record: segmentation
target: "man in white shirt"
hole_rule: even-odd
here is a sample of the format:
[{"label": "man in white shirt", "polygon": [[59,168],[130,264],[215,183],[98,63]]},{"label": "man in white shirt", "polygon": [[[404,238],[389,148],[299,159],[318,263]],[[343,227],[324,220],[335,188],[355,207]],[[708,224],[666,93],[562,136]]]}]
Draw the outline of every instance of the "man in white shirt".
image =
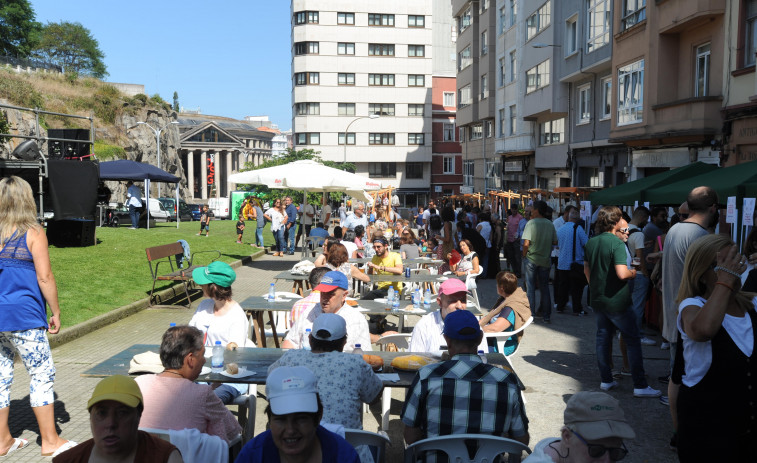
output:
[{"label": "man in white shirt", "polygon": [[143,205],[141,200],[142,196],[141,189],[131,181],[127,181],[127,205],[129,209],[129,215],[131,219],[132,225],[129,229],[137,229],[140,212],[139,210]]},{"label": "man in white shirt", "polygon": [[324,192],[322,198],[322,206],[320,220],[324,229],[329,230],[330,226],[330,221],[332,210],[331,206],[328,203],[328,197],[329,193]]},{"label": "man in white shirt", "polygon": [[300,225],[297,234],[295,245],[298,244],[304,229],[304,234],[306,238],[310,235],[315,215],[315,207],[311,204],[301,204],[301,210]]},{"label": "man in white shirt", "polygon": [[353,351],[358,344],[365,351],[372,351],[367,320],[363,314],[356,309],[345,304],[349,284],[345,275],[338,271],[330,271],[321,278],[321,283],[313,289],[320,292],[320,303],[315,305],[309,313],[302,313],[288,333],[282,344],[283,349],[301,349],[307,339],[306,330],[312,329],[314,320],[322,313],[334,313],[345,319],[347,330],[347,340],[344,351]]},{"label": "man in white shirt", "polygon": [[[412,332],[408,352],[425,352],[440,356],[442,351],[446,349],[446,342],[443,335],[444,319],[451,313],[458,310],[467,310],[467,288],[464,282],[455,278],[450,278],[441,284],[437,299],[440,309],[423,316],[415,326]],[[489,352],[485,336],[477,349]]]}]

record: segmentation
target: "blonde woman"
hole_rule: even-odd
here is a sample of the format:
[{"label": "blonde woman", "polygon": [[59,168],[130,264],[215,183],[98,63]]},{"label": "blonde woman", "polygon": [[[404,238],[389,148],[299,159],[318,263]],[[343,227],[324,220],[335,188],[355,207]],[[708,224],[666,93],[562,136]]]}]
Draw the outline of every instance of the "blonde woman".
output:
[{"label": "blonde woman", "polygon": [[[61,326],[61,316],[55,279],[52,271],[45,231],[36,221],[36,207],[30,185],[24,180],[14,175],[0,180],[0,375],[3,379],[0,383],[0,458],[28,446],[28,440],[12,437],[8,425],[10,398],[10,389],[13,378],[15,352],[18,352],[31,378],[29,400],[39,426],[42,456],[55,456],[76,445],[74,441],[66,441],[57,434],[54,413],[54,394],[53,387],[55,369],[46,332],[57,334]],[[47,305],[51,313],[48,324]]]}]

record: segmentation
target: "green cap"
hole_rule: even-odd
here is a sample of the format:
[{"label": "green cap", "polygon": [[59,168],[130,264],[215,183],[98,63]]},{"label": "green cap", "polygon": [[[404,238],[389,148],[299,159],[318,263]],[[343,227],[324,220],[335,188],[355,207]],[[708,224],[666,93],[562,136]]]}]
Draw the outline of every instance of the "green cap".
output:
[{"label": "green cap", "polygon": [[203,285],[213,283],[219,286],[227,288],[231,287],[236,278],[236,274],[232,267],[225,263],[224,262],[216,261],[205,267],[200,267],[192,271],[193,280],[198,284]]}]

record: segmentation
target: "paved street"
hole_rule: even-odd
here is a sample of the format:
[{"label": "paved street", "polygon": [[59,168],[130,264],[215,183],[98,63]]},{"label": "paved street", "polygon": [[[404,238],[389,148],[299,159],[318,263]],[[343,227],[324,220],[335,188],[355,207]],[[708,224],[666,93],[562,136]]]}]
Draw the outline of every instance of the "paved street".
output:
[{"label": "paved street", "polygon": [[[527,412],[530,422],[531,447],[543,438],[558,435],[562,423],[564,403],[571,394],[581,390],[600,390],[594,350],[594,316],[580,317],[554,314],[551,325],[535,323],[526,331],[522,345],[512,364],[527,388],[525,395]],[[187,323],[194,309],[172,308],[155,308],[140,312],[54,349],[53,353],[57,369],[56,384],[56,418],[63,438],[81,441],[91,438],[86,403],[98,379],[80,377],[81,372],[134,344],[159,344],[161,335],[171,322]],[[671,430],[668,410],[655,399],[633,399],[631,377],[624,377],[612,395],[619,399],[638,438],[625,444],[631,452],[624,462],[672,462],[678,460],[668,447]],[[31,446],[5,459],[10,462],[26,462],[41,461],[37,426],[28,402],[28,377],[23,367],[17,363],[13,389],[9,424],[13,437],[29,438]],[[296,263],[295,256],[277,257],[266,255],[237,270],[238,277],[233,287],[235,300],[241,300],[250,295],[261,295],[266,293],[273,276]],[[389,448],[387,461],[398,461],[402,454],[402,427],[399,416],[405,391],[395,389],[393,393],[392,414],[389,433],[394,446]],[[644,346],[645,364],[650,384],[656,388],[661,387],[656,378],[666,373],[668,352],[655,347]],[[493,280],[484,280],[479,286],[479,294],[483,307],[490,307],[496,298]],[[364,419],[364,428],[375,432],[381,406],[375,405]],[[256,433],[266,428],[263,413],[265,401],[258,400]],[[616,367],[621,364],[620,356],[616,343],[614,360]],[[276,290],[289,291],[292,287],[278,282]],[[418,319],[410,316],[410,326]],[[65,306],[62,319],[65,326]]]}]

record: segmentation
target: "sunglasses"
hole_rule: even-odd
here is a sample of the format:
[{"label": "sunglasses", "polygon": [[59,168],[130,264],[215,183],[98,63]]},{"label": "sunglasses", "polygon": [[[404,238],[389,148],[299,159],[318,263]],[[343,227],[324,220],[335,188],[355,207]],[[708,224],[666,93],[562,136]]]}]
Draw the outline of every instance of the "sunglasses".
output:
[{"label": "sunglasses", "polygon": [[600,458],[607,452],[609,452],[609,456],[612,461],[619,461],[627,457],[628,451],[623,443],[623,448],[611,447],[607,447],[595,444],[590,444],[579,434],[572,430],[570,431],[580,439],[587,447],[588,453],[591,458]]},{"label": "sunglasses", "polygon": [[629,233],[629,229],[627,226],[626,228],[622,228],[618,230],[622,233],[627,234]]}]

